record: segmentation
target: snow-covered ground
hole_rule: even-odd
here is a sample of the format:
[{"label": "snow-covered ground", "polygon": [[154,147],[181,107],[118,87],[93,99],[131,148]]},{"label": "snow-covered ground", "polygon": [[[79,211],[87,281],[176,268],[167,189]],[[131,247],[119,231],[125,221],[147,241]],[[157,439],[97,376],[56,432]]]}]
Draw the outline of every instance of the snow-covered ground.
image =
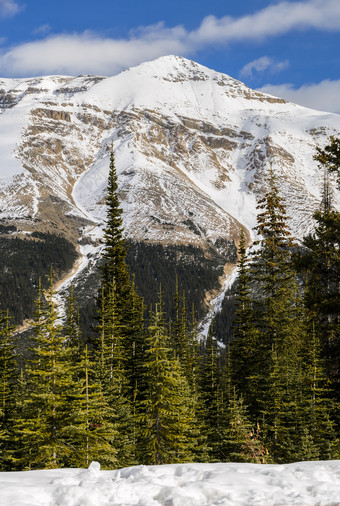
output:
[{"label": "snow-covered ground", "polygon": [[303,462],[285,465],[269,465],[222,463],[216,464],[190,464],[155,466],[139,466],[113,471],[101,471],[98,463],[92,463],[88,469],[67,469],[4,473],[0,473],[0,506],[184,506],[311,506],[340,506],[340,461],[324,461],[322,462]]}]

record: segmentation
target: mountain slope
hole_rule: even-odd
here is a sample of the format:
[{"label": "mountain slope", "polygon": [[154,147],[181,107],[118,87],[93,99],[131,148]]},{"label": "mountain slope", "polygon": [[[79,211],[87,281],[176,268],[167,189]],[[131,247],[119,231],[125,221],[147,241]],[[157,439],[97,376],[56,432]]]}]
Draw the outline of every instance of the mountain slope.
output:
[{"label": "mountain slope", "polygon": [[[323,146],[330,135],[340,135],[340,116],[307,109],[252,90],[236,80],[180,57],[168,56],[125,71],[115,77],[87,76],[72,77],[54,76],[31,79],[4,79],[0,81],[0,213],[1,223],[18,227],[17,235],[34,231],[60,233],[83,251],[94,263],[105,215],[104,197],[109,164],[108,157],[112,142],[114,146],[127,239],[133,242],[151,246],[197,248],[205,257],[216,260],[216,281],[223,272],[223,263],[233,262],[241,228],[245,229],[249,239],[256,221],[256,201],[263,191],[270,163],[277,175],[281,193],[286,200],[292,232],[300,238],[313,227],[312,214],[319,204],[323,176],[313,158],[316,145]],[[182,253],[189,263],[195,262],[195,254]],[[339,193],[334,186],[335,202],[339,204]],[[209,283],[204,292],[215,287]]]}]

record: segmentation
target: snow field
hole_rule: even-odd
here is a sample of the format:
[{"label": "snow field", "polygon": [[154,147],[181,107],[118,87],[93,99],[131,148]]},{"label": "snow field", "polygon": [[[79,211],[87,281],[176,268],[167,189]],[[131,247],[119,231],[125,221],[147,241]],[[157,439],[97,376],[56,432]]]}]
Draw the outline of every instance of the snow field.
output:
[{"label": "snow field", "polygon": [[303,462],[285,465],[269,465],[228,463],[208,464],[186,464],[155,466],[139,466],[113,471],[101,471],[98,462],[92,462],[88,469],[62,469],[24,472],[0,473],[0,506],[285,506],[340,506],[340,461],[324,461],[322,462]]}]

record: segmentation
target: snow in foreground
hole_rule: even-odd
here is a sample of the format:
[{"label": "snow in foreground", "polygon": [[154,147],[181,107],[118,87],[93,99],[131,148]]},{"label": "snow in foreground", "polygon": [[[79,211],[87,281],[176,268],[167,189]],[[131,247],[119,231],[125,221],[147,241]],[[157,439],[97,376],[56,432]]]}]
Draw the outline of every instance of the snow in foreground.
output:
[{"label": "snow in foreground", "polygon": [[287,465],[228,464],[196,464],[153,466],[138,466],[115,471],[101,471],[98,463],[93,462],[87,470],[79,469],[66,469],[22,472],[0,473],[0,506],[126,506],[130,505],[147,506],[208,506],[219,505],[270,506],[297,505],[340,506],[340,461],[295,463]]}]

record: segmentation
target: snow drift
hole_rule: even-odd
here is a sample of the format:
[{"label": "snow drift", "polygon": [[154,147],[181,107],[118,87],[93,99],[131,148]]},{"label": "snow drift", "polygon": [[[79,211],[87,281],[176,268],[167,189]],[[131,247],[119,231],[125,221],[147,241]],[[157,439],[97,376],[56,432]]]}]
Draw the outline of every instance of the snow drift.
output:
[{"label": "snow drift", "polygon": [[101,471],[99,463],[93,462],[88,469],[65,469],[4,473],[0,473],[0,506],[157,506],[270,506],[297,505],[340,506],[340,461],[324,461],[322,462],[305,462],[283,465],[267,465],[230,463],[169,465],[159,466],[139,466],[113,471]]}]

